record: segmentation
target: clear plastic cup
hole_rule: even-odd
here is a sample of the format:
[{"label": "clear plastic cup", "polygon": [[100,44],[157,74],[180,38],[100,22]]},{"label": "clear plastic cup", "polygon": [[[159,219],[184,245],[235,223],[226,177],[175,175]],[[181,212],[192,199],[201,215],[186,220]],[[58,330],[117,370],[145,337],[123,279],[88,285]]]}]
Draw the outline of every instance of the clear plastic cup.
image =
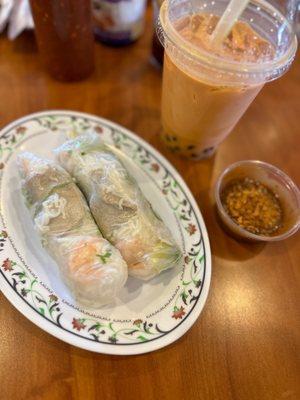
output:
[{"label": "clear plastic cup", "polygon": [[[223,226],[234,236],[238,238],[250,241],[262,241],[266,242],[277,241],[285,239],[296,233],[300,226],[300,192],[296,184],[292,181],[290,177],[273,165],[257,160],[246,160],[234,163],[224,170],[218,179],[214,191],[217,210]],[[283,209],[283,222],[278,231],[271,236],[258,235],[250,232],[240,226],[230,218],[223,205],[221,199],[222,192],[230,182],[237,180],[242,180],[246,178],[249,178],[260,182],[270,189],[278,195]]]},{"label": "clear plastic cup", "polygon": [[158,26],[158,34],[165,49],[165,53],[162,95],[162,122],[163,128],[162,139],[169,148],[179,154],[195,160],[207,157],[213,154],[218,146],[232,130],[266,82],[276,79],[286,72],[294,58],[297,47],[297,40],[291,24],[287,16],[283,14],[269,2],[262,0],[251,0],[239,19],[255,31],[256,37],[273,49],[272,57],[260,58],[256,60],[236,56],[232,57],[228,54],[219,54],[210,49],[199,46],[190,40],[188,34],[184,36],[182,25],[193,32],[197,15],[209,15],[221,17],[230,0],[165,0],[160,11],[160,18]]}]

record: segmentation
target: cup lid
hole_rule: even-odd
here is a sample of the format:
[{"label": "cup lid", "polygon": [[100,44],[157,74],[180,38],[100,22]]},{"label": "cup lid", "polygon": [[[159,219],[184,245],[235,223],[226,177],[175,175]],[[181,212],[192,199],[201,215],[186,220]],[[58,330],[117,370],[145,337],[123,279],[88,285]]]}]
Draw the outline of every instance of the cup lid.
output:
[{"label": "cup lid", "polygon": [[275,52],[274,58],[257,62],[238,61],[230,58],[225,58],[217,54],[201,48],[183,38],[180,33],[175,27],[176,23],[182,18],[191,17],[198,13],[220,15],[226,6],[225,1],[219,0],[212,1],[194,0],[165,0],[161,8],[157,28],[157,34],[168,55],[175,63],[194,75],[202,74],[214,81],[229,85],[258,85],[276,79],[286,72],[294,59],[297,48],[297,39],[292,27],[287,18],[269,3],[263,0],[251,0],[242,16],[242,21],[247,23],[264,38],[274,46]]}]

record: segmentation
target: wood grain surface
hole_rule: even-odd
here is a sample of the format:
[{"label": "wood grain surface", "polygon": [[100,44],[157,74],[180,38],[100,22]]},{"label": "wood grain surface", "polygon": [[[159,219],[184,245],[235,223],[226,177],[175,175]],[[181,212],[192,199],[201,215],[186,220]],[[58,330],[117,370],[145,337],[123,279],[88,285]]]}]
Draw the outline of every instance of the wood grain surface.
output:
[{"label": "wood grain surface", "polygon": [[284,77],[267,85],[259,95],[231,135],[221,146],[215,157],[211,160],[195,163],[177,158],[162,147],[158,137],[160,130],[160,102],[161,74],[149,61],[152,26],[151,14],[148,9],[146,33],[137,43],[129,47],[115,49],[96,44],[96,72],[90,79],[80,83],[64,84],[50,79],[42,70],[32,34],[27,33],[10,43],[3,34],[0,39],[0,127],[17,118],[36,111],[51,109],[67,109],[89,112],[115,121],[134,131],[161,151],[180,172],[191,189],[202,211],[209,233],[213,257],[212,283],[207,303],[198,321],[180,340],[166,348],[146,355],[123,357],[94,354],[68,345],[42,331],[25,318],[0,293],[0,400],[33,400],[150,399],[253,400],[300,400],[300,347],[299,278],[300,251],[299,234],[285,241],[268,245],[247,244],[239,243],[225,234],[216,220],[212,198],[212,188],[219,173],[232,162],[245,159],[259,159],[277,165],[300,184],[300,56]]}]

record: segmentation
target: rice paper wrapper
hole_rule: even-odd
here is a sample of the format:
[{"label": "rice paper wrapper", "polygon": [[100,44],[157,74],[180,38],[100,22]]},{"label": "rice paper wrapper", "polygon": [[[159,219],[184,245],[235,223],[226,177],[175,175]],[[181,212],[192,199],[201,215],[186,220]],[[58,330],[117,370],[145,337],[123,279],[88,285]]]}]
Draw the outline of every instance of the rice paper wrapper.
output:
[{"label": "rice paper wrapper", "polygon": [[96,133],[90,132],[67,142],[55,151],[59,163],[75,178],[77,183],[86,196],[92,213],[103,236],[118,248],[128,265],[130,275],[145,280],[150,279],[167,269],[174,267],[181,259],[181,252],[172,235],[161,219],[154,211],[151,205],[144,196],[133,177],[129,174],[114,152],[113,147],[103,142]]},{"label": "rice paper wrapper", "polygon": [[92,217],[84,197],[73,181],[70,175],[59,166],[51,162],[39,158],[29,153],[23,153],[19,158],[19,169],[22,180],[22,189],[26,203],[31,215],[35,229],[40,237],[43,246],[58,265],[63,278],[78,302],[86,306],[94,308],[113,302],[127,279],[127,266],[119,251],[102,236]]}]

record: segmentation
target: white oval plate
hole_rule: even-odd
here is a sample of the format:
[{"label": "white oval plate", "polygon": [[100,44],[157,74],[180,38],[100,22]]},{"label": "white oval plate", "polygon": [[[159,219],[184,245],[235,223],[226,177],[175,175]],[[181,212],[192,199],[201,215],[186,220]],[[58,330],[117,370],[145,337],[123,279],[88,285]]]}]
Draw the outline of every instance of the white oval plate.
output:
[{"label": "white oval plate", "polygon": [[[126,129],[107,120],[83,113],[64,111],[50,111],[29,115],[14,122],[0,132],[0,194],[1,198],[0,245],[0,288],[9,301],[24,315],[42,329],[64,341],[81,348],[101,353],[126,355],[145,353],[164,347],[181,337],[197,319],[205,303],[209,289],[211,273],[211,255],[208,237],[204,222],[195,200],[181,177],[165,158],[147,143]],[[156,212],[160,215],[173,234],[184,254],[184,261],[176,268],[167,271],[146,283],[130,277],[115,303],[97,310],[84,309],[74,301],[68,289],[60,279],[58,268],[54,262],[43,249],[35,232],[20,191],[20,183],[16,166],[16,155],[22,151],[30,151],[53,160],[52,150],[65,140],[67,134],[80,134],[94,129],[106,141],[117,147],[123,162],[135,178]]]}]

